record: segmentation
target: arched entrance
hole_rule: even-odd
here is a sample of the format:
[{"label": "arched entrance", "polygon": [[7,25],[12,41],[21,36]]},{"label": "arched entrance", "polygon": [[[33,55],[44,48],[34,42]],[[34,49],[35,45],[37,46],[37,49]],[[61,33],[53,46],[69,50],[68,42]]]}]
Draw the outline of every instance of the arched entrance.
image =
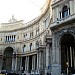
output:
[{"label": "arched entrance", "polygon": [[8,71],[10,71],[12,68],[12,61],[13,49],[12,47],[7,47],[4,52],[3,63],[2,69]]},{"label": "arched entrance", "polygon": [[64,34],[61,38],[61,70],[66,73],[67,73],[68,70],[68,73],[72,73],[75,68],[75,48],[74,37],[70,34]]}]

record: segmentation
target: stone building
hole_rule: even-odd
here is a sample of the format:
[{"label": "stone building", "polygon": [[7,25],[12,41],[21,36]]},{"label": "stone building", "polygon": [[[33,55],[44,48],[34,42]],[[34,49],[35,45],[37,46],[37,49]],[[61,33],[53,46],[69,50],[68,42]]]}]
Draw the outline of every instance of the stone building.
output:
[{"label": "stone building", "polygon": [[51,75],[61,75],[61,73],[68,74],[68,73],[70,74],[74,72],[75,70],[75,0],[47,0],[47,1],[44,6],[41,10],[41,15],[38,16],[38,17],[27,23],[24,23],[23,20],[17,21],[14,17],[13,15],[11,19],[10,19],[8,23],[2,23],[0,29],[0,72],[6,70],[4,71],[11,72],[15,71],[15,72],[20,74],[21,73],[28,74],[26,73],[33,74],[41,74],[41,73],[46,75],[51,73]]}]

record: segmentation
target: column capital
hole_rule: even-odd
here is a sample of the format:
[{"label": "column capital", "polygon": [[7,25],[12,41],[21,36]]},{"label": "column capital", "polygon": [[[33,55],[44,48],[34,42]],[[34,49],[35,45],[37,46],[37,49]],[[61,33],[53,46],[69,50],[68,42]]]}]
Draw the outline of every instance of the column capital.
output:
[{"label": "column capital", "polygon": [[43,50],[47,47],[44,45],[39,45],[38,50],[39,51],[43,52]]},{"label": "column capital", "polygon": [[46,41],[45,39],[46,44],[51,44],[52,42],[52,36],[50,35],[46,35]]}]

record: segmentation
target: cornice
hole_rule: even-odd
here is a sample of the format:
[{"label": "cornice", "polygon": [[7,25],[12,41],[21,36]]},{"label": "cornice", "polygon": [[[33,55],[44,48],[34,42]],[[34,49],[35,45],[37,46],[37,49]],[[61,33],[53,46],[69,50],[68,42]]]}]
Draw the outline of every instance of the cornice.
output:
[{"label": "cornice", "polygon": [[69,0],[59,0],[51,4],[52,8],[56,7],[61,4],[61,5],[69,2]]}]

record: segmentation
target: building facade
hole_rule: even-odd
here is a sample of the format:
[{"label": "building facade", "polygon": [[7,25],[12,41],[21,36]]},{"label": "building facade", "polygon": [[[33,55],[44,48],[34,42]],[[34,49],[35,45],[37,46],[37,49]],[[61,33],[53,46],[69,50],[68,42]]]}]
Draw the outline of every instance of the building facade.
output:
[{"label": "building facade", "polygon": [[47,1],[44,6],[41,10],[41,15],[39,16],[33,20],[27,23],[23,23],[23,20],[17,21],[14,17],[13,15],[11,19],[10,19],[8,23],[2,23],[0,29],[0,72],[4,71],[11,72],[15,72],[21,74],[21,73],[26,74],[42,74],[49,75],[47,74],[55,75],[68,74],[68,73],[70,74],[74,73],[75,69],[75,0],[47,0]]}]

